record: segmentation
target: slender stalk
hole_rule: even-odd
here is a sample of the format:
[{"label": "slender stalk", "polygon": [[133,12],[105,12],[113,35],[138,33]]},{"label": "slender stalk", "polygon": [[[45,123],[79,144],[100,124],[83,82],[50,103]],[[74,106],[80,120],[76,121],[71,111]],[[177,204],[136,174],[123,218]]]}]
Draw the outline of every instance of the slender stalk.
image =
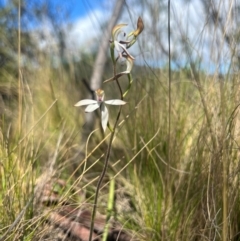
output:
[{"label": "slender stalk", "polygon": [[[21,138],[22,126],[22,85],[21,66],[21,0],[19,0],[18,3],[18,136],[19,140]],[[21,144],[20,146],[19,144],[18,153],[18,158],[21,158],[22,154]],[[19,170],[20,166],[19,166],[21,162],[18,161],[17,163],[18,167],[17,167]]]},{"label": "slender stalk", "polygon": [[18,109],[19,113],[18,118],[18,128],[19,134],[20,136],[21,128],[22,110],[22,100],[21,83],[21,0],[19,0],[18,5]]},{"label": "slender stalk", "polygon": [[223,126],[222,133],[222,141],[221,139],[222,145],[222,175],[223,185],[222,189],[223,207],[223,220],[222,239],[223,241],[227,241],[228,239],[228,217],[227,219],[228,213],[228,177],[227,179],[228,171],[228,160],[227,153],[226,134],[227,136],[225,125],[226,127],[226,106],[225,108],[226,102],[224,85],[223,81],[221,82],[220,83],[221,103],[222,115],[222,128]]},{"label": "slender stalk", "polygon": [[172,1],[168,0],[168,50],[169,60],[168,64],[169,70],[168,69],[169,80],[168,85],[169,83],[168,90],[168,97],[169,101],[168,112],[168,176],[168,182],[169,180],[169,175],[170,167],[169,169],[171,158],[171,100],[171,84],[172,80],[171,71],[171,51],[170,28],[170,6],[171,2]]},{"label": "slender stalk", "polygon": [[166,186],[165,191],[166,189],[165,196],[165,207],[163,215],[164,219],[162,227],[162,240],[166,239],[165,238],[165,234],[164,230],[166,225],[165,219],[168,207],[169,200],[168,200],[170,195],[169,194],[170,179],[171,153],[171,104],[172,101],[171,96],[171,84],[172,80],[171,69],[171,35],[170,16],[171,2],[172,1],[168,0],[168,78],[169,76],[168,85],[168,131],[168,156],[167,171]]},{"label": "slender stalk", "polygon": [[[94,223],[97,207],[98,197],[100,188],[108,166],[110,154],[112,148],[112,144],[114,136],[116,129],[120,116],[122,108],[122,106],[120,106],[118,114],[113,128],[112,131],[109,142],[107,150],[106,157],[104,162],[104,166],[101,174],[98,180],[94,201],[92,213],[91,222],[90,233],[89,237],[89,241],[92,241],[92,236],[94,227]],[[113,63],[113,74],[116,79],[116,80],[119,90],[121,96],[121,100],[123,100],[123,93],[117,77],[116,76],[116,63]]]},{"label": "slender stalk", "polygon": [[103,234],[103,236],[102,240],[105,241],[107,240],[108,232],[110,224],[110,218],[111,218],[113,214],[114,204],[114,199],[115,183],[115,179],[111,177],[109,191],[108,205],[107,209],[107,213],[106,222]]}]

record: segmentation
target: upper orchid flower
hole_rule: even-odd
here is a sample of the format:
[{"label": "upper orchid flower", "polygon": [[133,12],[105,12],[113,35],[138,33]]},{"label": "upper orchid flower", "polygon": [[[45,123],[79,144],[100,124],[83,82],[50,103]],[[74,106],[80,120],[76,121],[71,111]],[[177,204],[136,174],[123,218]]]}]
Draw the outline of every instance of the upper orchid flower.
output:
[{"label": "upper orchid flower", "polygon": [[105,131],[108,123],[109,116],[107,106],[106,108],[105,104],[114,105],[125,105],[126,103],[125,101],[117,99],[112,100],[108,100],[104,101],[104,91],[101,89],[99,89],[95,91],[97,100],[88,99],[82,100],[76,103],[75,106],[81,106],[88,105],[85,110],[85,112],[92,112],[97,109],[100,108],[101,112],[101,122],[103,130]]},{"label": "upper orchid flower", "polygon": [[[122,29],[125,26],[127,26],[127,24],[119,24],[115,26],[112,31],[112,41],[109,42],[113,43],[111,45],[111,55],[113,60],[115,61],[114,56],[114,48],[116,49],[120,58],[124,57],[123,56],[123,53],[127,56],[131,58],[132,59],[134,59],[134,57],[129,53],[127,49],[124,45],[125,43],[125,45],[130,43],[129,41],[125,41],[121,40],[119,42],[118,38],[120,33],[123,32]],[[124,35],[125,37],[125,32]]]}]

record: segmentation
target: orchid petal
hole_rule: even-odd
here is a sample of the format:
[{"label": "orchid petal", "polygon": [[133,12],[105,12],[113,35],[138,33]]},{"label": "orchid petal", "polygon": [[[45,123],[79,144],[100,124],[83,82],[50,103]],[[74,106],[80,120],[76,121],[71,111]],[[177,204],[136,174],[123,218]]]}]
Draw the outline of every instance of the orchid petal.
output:
[{"label": "orchid petal", "polygon": [[119,48],[120,46],[126,54],[126,55],[132,59],[135,59],[128,51],[125,46],[117,41],[114,41],[115,47],[118,52],[121,52]]},{"label": "orchid petal", "polygon": [[116,40],[114,42],[115,50],[116,48],[117,52],[121,52],[120,46],[122,45]]},{"label": "orchid petal", "polygon": [[97,102],[96,100],[89,99],[85,99],[83,100],[82,100],[76,103],[74,106],[81,106],[86,105],[98,103]]},{"label": "orchid petal", "polygon": [[127,57],[127,67],[126,72],[130,73],[132,69],[133,65],[133,59],[129,57]]},{"label": "orchid petal", "polygon": [[109,100],[105,101],[106,104],[113,105],[124,105],[127,103],[125,101],[117,99],[113,99],[115,100]]},{"label": "orchid petal", "polygon": [[85,110],[85,112],[92,112],[98,108],[99,108],[99,104],[97,103],[93,103],[95,104],[88,105]]},{"label": "orchid petal", "polygon": [[122,28],[125,26],[127,26],[127,24],[119,24],[115,26],[112,30],[112,36],[113,40],[117,40],[117,38],[121,31],[121,27]]},{"label": "orchid petal", "polygon": [[108,119],[109,117],[108,110],[104,103],[102,103],[101,106],[101,121],[102,127],[104,131],[104,133],[107,127]]}]

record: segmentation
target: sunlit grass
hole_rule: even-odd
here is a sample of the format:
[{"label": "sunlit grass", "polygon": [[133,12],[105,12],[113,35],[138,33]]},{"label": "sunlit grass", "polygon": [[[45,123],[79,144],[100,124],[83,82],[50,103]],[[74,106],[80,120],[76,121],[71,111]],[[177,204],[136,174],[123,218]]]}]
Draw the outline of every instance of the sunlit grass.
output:
[{"label": "sunlit grass", "polygon": [[[148,91],[136,84],[131,91],[136,93],[129,102],[131,110],[135,109],[133,103],[138,107],[126,122],[125,127],[127,131],[120,134],[124,144],[129,142],[129,146],[123,146],[129,158],[143,146],[159,128],[159,134],[141,153],[134,161],[134,168],[128,168],[129,177],[137,176],[137,184],[132,179],[137,195],[134,195],[137,212],[142,219],[141,226],[154,228],[148,237],[142,240],[186,240],[192,240],[196,238],[201,241],[203,237],[209,240],[221,240],[223,198],[225,194],[228,200],[239,199],[234,190],[235,186],[229,177],[233,175],[237,184],[238,176],[236,170],[239,135],[238,110],[238,96],[234,87],[237,80],[229,79],[224,82],[202,75],[201,80],[204,84],[201,89],[210,119],[208,123],[199,91],[194,81],[183,76],[184,72],[173,82],[172,91],[172,106],[171,143],[168,143],[167,126],[168,113],[167,96],[161,84],[156,80],[151,82]],[[226,162],[228,194],[223,193],[223,162]],[[231,222],[232,218],[240,213],[229,213],[230,209],[234,209],[232,205],[237,205],[235,201],[228,208],[228,214],[229,226],[232,226]],[[167,148],[169,144],[171,149],[171,160],[168,160]],[[231,230],[230,237],[236,231]],[[139,81],[150,81],[144,78]],[[234,197],[230,198],[232,193]],[[153,236],[155,231],[157,235]]]},{"label": "sunlit grass", "polygon": [[[115,140],[110,162],[109,172],[116,175],[116,181],[130,196],[132,211],[124,213],[124,209],[118,214],[122,224],[142,240],[215,240],[221,240],[223,187],[222,165],[225,160],[227,167],[227,178],[228,192],[227,197],[229,202],[228,213],[230,236],[236,235],[239,226],[237,221],[239,216],[238,207],[239,198],[238,187],[239,182],[238,167],[238,144],[240,136],[238,112],[239,98],[238,79],[230,77],[225,83],[203,74],[201,75],[202,91],[210,118],[210,125],[207,119],[200,94],[195,82],[187,77],[183,71],[173,73],[172,96],[172,106],[171,143],[168,143],[168,131],[167,127],[168,113],[167,84],[165,79],[151,78],[143,74],[141,78],[135,78],[135,82],[127,98],[128,105],[123,110],[122,120]],[[39,175],[51,165],[51,161],[55,158],[54,166],[67,181],[71,176],[71,182],[69,190],[78,185],[84,185],[88,195],[88,202],[92,201],[94,190],[91,186],[92,180],[98,176],[102,166],[101,157],[104,153],[104,145],[91,153],[94,147],[89,143],[80,143],[80,130],[84,124],[83,111],[74,108],[73,104],[80,99],[79,92],[69,80],[68,72],[62,69],[60,78],[57,70],[53,70],[43,65],[42,68],[26,74],[26,88],[24,98],[22,128],[21,134],[17,136],[16,118],[9,119],[11,123],[2,122],[2,128],[9,128],[9,132],[3,129],[1,139],[1,211],[1,234],[3,234],[14,221],[32,195],[35,182]],[[86,167],[82,163],[80,170],[85,173],[77,179],[72,173],[71,154],[82,144],[87,145],[90,156],[86,159]],[[28,211],[11,233],[8,240],[13,240],[22,235],[29,237],[33,236],[34,227],[28,223],[33,214],[30,206]],[[101,199],[106,206],[107,188],[101,190]],[[90,141],[100,137],[100,130],[91,136]],[[168,144],[171,149],[171,160],[168,160]],[[111,119],[114,120],[114,110],[111,108]],[[99,209],[104,212],[104,207]]]}]

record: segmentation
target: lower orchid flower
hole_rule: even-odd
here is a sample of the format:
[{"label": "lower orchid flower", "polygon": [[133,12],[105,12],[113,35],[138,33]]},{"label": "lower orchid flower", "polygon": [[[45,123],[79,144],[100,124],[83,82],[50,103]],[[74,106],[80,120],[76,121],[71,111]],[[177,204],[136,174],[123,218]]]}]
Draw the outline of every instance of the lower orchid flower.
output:
[{"label": "lower orchid flower", "polygon": [[95,91],[97,99],[97,100],[88,99],[82,100],[76,103],[75,106],[82,106],[87,105],[85,112],[92,112],[97,109],[100,108],[101,114],[101,122],[103,130],[105,131],[108,123],[109,115],[108,110],[105,104],[112,105],[125,105],[126,103],[125,101],[117,99],[109,100],[104,101],[104,91],[101,89],[99,89]]}]

